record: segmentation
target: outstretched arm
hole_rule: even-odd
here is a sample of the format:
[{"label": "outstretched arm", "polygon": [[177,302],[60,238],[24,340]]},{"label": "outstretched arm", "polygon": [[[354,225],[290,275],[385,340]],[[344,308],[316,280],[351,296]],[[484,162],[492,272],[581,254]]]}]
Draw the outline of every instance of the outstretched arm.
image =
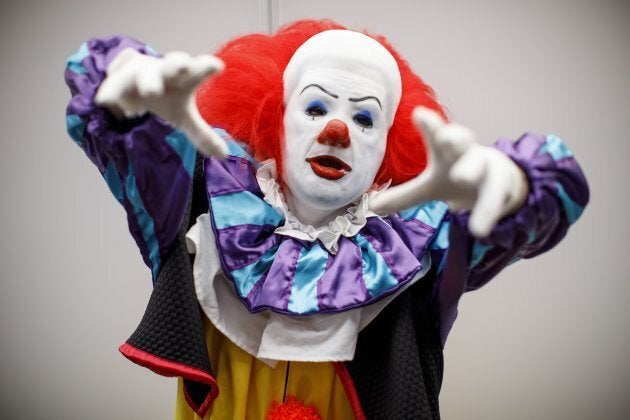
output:
[{"label": "outstretched arm", "polygon": [[92,39],[82,45],[77,53],[68,59],[65,78],[72,94],[67,110],[66,121],[70,135],[97,167],[116,198],[125,208],[130,231],[155,279],[160,269],[162,260],[180,229],[188,203],[197,151],[189,139],[194,139],[202,151],[220,155],[225,153],[225,145],[212,129],[199,118],[191,98],[197,83],[206,75],[219,71],[222,64],[218,61],[204,56],[196,58],[177,54],[162,59],[146,45],[130,38],[116,36],[107,38]]},{"label": "outstretched arm", "polygon": [[214,56],[206,55],[193,56],[179,51],[167,53],[163,58],[143,54],[132,48],[128,48],[121,51],[107,67],[107,76],[101,84],[95,97],[95,104],[108,108],[118,119],[142,116],[148,112],[165,120],[182,131],[198,150],[205,155],[223,157],[227,156],[227,147],[224,140],[202,119],[195,103],[194,93],[198,85],[207,77],[223,70],[223,62]]},{"label": "outstretched arm", "polygon": [[467,128],[453,123],[448,124],[436,113],[426,108],[419,107],[415,109],[412,118],[417,127],[421,131],[427,147],[429,160],[428,165],[422,174],[407,182],[385,191],[373,199],[371,207],[376,214],[389,214],[404,210],[427,201],[438,200],[447,202],[451,211],[472,210],[468,227],[475,237],[487,237],[499,219],[514,212],[524,204],[528,191],[528,182],[522,170],[509,158],[494,148],[484,146],[476,142],[473,132]]},{"label": "outstretched arm", "polygon": [[[392,223],[405,225],[411,231],[424,232],[428,226],[436,231],[429,247],[436,275],[434,295],[441,337],[444,342],[457,313],[457,304],[463,292],[477,289],[485,284],[506,266],[522,258],[530,258],[549,250],[564,237],[570,225],[578,219],[589,199],[589,189],[585,178],[572,154],[557,136],[546,136],[527,133],[515,142],[501,138],[493,148],[477,144],[470,130],[455,124],[447,124],[437,115],[429,110],[417,109],[412,117],[422,132],[429,151],[429,164],[421,175],[404,184],[385,191],[374,197],[370,207],[378,214],[392,214]],[[417,225],[425,228],[418,231]]]}]

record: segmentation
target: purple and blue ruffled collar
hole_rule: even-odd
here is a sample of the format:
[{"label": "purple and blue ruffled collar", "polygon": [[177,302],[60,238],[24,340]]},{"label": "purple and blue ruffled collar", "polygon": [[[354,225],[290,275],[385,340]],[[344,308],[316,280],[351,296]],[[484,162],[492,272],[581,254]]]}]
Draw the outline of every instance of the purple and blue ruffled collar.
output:
[{"label": "purple and blue ruffled collar", "polygon": [[[251,313],[266,309],[285,314],[298,315],[338,312],[367,305],[395,292],[405,285],[423,268],[421,262],[436,231],[435,227],[394,216],[382,218],[368,210],[369,197],[379,190],[366,193],[352,209],[325,228],[317,229],[303,225],[286,209],[275,175],[273,162],[258,164],[234,142],[229,141],[230,156],[223,160],[208,158],[205,163],[205,174],[212,223],[221,264],[225,275],[233,282],[236,292]],[[440,219],[446,209],[438,208],[439,215]]]}]

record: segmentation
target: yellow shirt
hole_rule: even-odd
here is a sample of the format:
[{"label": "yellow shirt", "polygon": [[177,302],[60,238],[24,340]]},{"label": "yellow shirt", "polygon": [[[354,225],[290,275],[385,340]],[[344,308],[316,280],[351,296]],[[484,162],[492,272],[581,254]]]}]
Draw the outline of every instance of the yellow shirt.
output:
[{"label": "yellow shirt", "polygon": [[[281,403],[284,397],[293,396],[308,406],[313,406],[322,419],[355,419],[353,412],[342,383],[337,374],[333,363],[289,362],[278,362],[274,369],[258,360],[238,347],[206,320],[205,325],[206,340],[215,376],[219,389],[219,394],[205,418],[214,420],[225,419],[239,419],[264,420],[273,401]],[[201,419],[189,406],[184,396],[181,377],[178,386],[175,420],[197,420]]]}]

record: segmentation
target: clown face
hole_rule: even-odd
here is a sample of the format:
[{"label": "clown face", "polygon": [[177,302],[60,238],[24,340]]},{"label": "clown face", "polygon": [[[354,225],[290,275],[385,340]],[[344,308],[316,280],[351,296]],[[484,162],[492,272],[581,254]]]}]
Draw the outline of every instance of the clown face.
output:
[{"label": "clown face", "polygon": [[400,99],[400,77],[394,58],[378,42],[364,35],[349,31],[327,31],[313,37],[296,52],[284,74],[285,98],[284,131],[284,178],[286,182],[285,194],[292,210],[305,223],[313,216],[319,222],[317,215],[333,215],[364,194],[373,183],[385,153],[387,135]]}]

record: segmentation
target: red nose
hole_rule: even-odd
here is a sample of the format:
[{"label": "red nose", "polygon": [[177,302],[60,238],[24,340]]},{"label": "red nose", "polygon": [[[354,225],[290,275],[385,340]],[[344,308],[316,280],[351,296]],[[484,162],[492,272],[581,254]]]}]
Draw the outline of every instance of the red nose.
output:
[{"label": "red nose", "polygon": [[322,144],[346,148],[350,146],[350,140],[348,127],[345,123],[337,119],[334,119],[329,121],[316,140]]}]

